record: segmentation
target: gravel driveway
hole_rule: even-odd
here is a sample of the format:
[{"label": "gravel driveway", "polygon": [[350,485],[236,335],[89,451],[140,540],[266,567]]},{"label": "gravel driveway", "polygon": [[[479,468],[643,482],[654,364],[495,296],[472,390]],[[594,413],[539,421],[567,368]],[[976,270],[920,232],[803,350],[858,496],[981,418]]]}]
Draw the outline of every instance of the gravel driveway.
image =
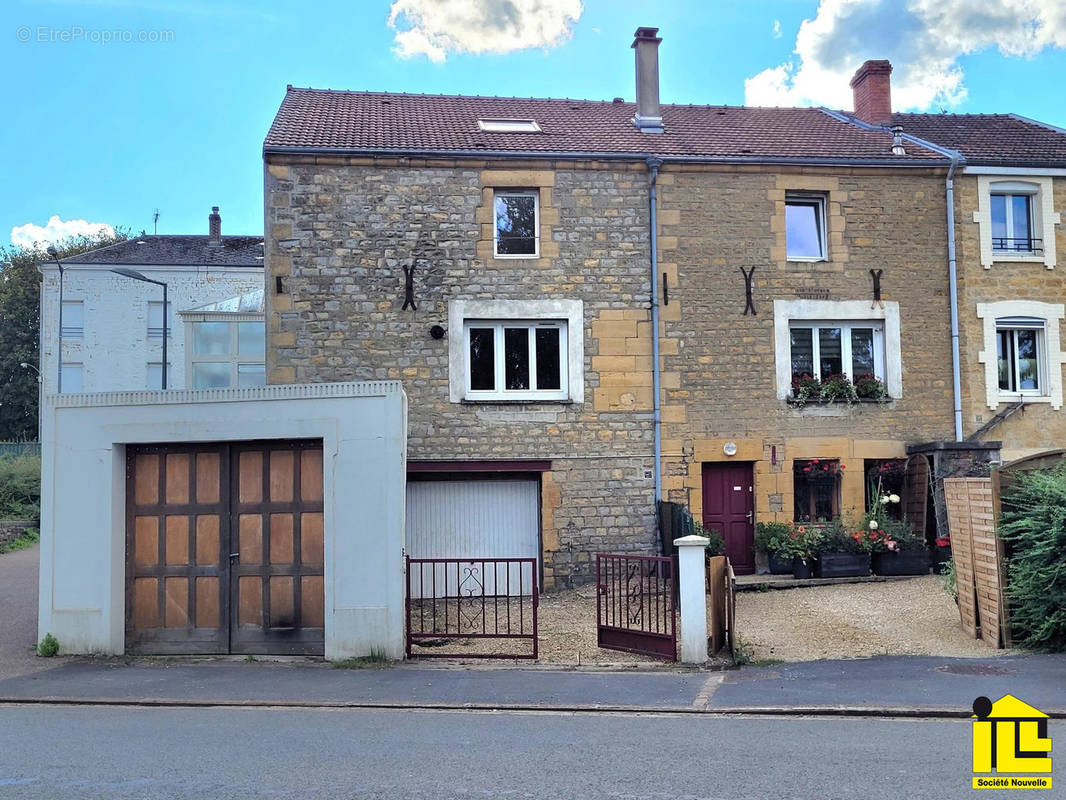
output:
[{"label": "gravel driveway", "polygon": [[737,626],[741,640],[754,658],[793,661],[868,657],[882,655],[924,655],[950,657],[988,657],[1004,653],[968,636],[962,631],[957,608],[953,600],[942,590],[937,576],[930,575],[897,581],[738,593],[736,597]]}]

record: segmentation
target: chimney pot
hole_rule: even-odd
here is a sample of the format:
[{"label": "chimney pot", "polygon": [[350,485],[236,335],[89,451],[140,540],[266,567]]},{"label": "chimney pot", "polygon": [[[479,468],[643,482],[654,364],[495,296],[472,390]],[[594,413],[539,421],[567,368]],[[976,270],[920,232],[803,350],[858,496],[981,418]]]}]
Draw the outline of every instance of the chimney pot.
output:
[{"label": "chimney pot", "polygon": [[662,40],[658,35],[658,28],[641,27],[636,30],[632,46],[635,51],[637,109],[633,122],[638,129],[646,133],[663,133],[663,127],[659,98],[658,47]]},{"label": "chimney pot", "polygon": [[209,218],[209,245],[221,246],[222,242],[221,237],[221,219],[218,206],[213,206]]},{"label": "chimney pot", "polygon": [[890,75],[892,71],[891,63],[886,60],[867,60],[856,72],[850,83],[853,92],[855,117],[870,124],[881,125],[889,123],[892,115]]}]

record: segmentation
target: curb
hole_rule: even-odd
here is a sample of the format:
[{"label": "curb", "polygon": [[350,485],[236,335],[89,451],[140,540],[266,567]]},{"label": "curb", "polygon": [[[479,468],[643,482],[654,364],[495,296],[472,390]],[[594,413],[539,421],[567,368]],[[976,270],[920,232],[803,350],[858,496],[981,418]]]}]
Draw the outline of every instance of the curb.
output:
[{"label": "curb", "polygon": [[[455,711],[596,714],[600,713],[732,716],[797,717],[862,717],[912,719],[968,719],[973,716],[971,710],[954,707],[915,706],[879,707],[847,706],[723,706],[719,707],[537,704],[523,703],[428,703],[389,701],[225,700],[158,698],[0,697],[0,706],[33,705],[112,707],[305,709],[389,710],[406,711]],[[1066,719],[1066,708],[1043,710],[1052,719]]]}]

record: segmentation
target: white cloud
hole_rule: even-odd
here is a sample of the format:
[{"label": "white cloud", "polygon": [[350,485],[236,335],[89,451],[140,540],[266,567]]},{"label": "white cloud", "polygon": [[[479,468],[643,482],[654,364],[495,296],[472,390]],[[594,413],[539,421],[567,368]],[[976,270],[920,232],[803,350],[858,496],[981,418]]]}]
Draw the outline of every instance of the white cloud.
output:
[{"label": "white cloud", "polygon": [[781,21],[776,19],[773,21],[772,32],[773,38],[777,39],[781,38],[782,34]]},{"label": "white cloud", "polygon": [[79,219],[63,221],[58,215],[53,215],[43,227],[29,222],[11,229],[11,241],[13,245],[27,249],[43,248],[50,244],[58,243],[72,237],[83,236],[94,237],[102,235],[113,236],[115,231],[111,225],[104,223],[93,223]]},{"label": "white cloud", "polygon": [[433,62],[444,62],[449,53],[498,54],[529,48],[555,46],[570,37],[572,24],[580,18],[583,9],[581,0],[393,0],[388,19],[389,26],[396,30],[394,50],[399,56],[407,58],[423,55]]},{"label": "white cloud", "polygon": [[746,103],[753,105],[823,105],[850,109],[852,100],[849,82],[856,69],[867,59],[889,59],[893,64],[892,87],[894,107],[901,110],[923,110],[935,105],[954,106],[967,96],[959,57],[995,48],[1005,57],[1031,57],[1048,48],[1066,48],[1066,3],[1049,0],[872,0],[821,0],[815,18],[804,20],[797,35],[793,59],[749,78],[745,83]]}]

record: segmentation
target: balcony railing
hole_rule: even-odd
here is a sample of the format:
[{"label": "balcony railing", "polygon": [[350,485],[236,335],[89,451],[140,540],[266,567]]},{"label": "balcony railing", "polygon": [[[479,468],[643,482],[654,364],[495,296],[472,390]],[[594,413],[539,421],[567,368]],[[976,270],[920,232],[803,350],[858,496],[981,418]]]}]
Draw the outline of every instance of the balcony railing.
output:
[{"label": "balcony railing", "polygon": [[992,247],[994,252],[1007,253],[1038,254],[1043,254],[1043,239],[1029,238],[992,237]]}]

